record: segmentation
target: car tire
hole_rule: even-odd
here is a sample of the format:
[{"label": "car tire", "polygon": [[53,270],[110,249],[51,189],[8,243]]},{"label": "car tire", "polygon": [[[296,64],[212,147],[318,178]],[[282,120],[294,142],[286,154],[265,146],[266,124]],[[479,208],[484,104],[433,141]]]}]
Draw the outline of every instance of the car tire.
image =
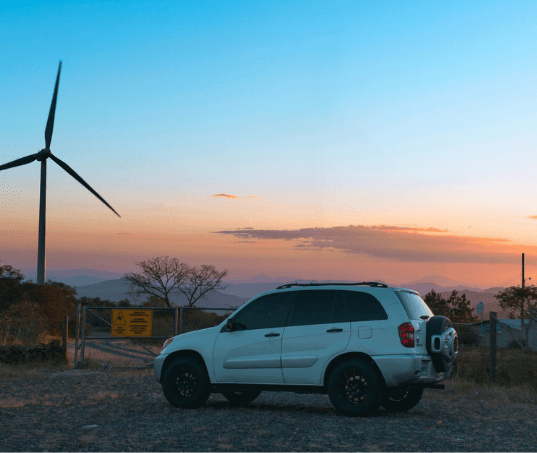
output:
[{"label": "car tire", "polygon": [[394,412],[402,412],[410,410],[419,403],[423,395],[424,390],[422,386],[410,386],[405,389],[399,390],[387,390],[382,405],[387,411]]},{"label": "car tire", "polygon": [[261,391],[248,391],[240,392],[230,391],[226,391],[221,394],[231,403],[235,405],[244,405],[249,403],[255,400],[261,393]]},{"label": "car tire", "polygon": [[432,337],[435,335],[440,335],[452,326],[450,319],[444,316],[434,316],[427,322],[426,333],[426,345],[428,353],[432,360],[435,370],[439,373],[449,371],[454,363],[442,352],[434,352],[432,349]]},{"label": "car tire", "polygon": [[205,404],[210,394],[210,381],[206,371],[202,364],[196,359],[192,357],[183,357],[177,359],[167,367],[164,373],[162,381],[162,385],[164,396],[173,406],[183,408],[198,408]]},{"label": "car tire", "polygon": [[356,359],[343,362],[335,367],[331,373],[328,382],[328,391],[329,397],[334,407],[340,412],[346,415],[353,416],[366,416],[375,412],[380,406],[383,399],[383,388],[380,377],[374,368],[363,360]]}]

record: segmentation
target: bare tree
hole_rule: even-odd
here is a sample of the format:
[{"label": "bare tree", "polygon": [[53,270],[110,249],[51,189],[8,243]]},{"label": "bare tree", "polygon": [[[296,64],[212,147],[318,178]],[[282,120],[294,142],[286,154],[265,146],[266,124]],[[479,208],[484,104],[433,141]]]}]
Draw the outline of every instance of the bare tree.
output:
[{"label": "bare tree", "polygon": [[138,296],[143,294],[156,297],[164,302],[166,306],[171,307],[171,303],[169,297],[172,291],[177,289],[178,285],[185,280],[190,273],[190,268],[186,263],[181,263],[175,258],[159,257],[135,263],[142,269],[140,273],[128,273],[123,276],[129,282],[131,289],[130,294]]},{"label": "bare tree", "polygon": [[188,302],[188,306],[191,307],[201,298],[205,297],[208,292],[217,289],[224,289],[229,286],[222,283],[222,280],[228,273],[227,269],[221,272],[216,270],[215,266],[209,265],[202,265],[201,268],[191,267],[185,277],[177,282],[177,288],[179,292],[186,296]]}]

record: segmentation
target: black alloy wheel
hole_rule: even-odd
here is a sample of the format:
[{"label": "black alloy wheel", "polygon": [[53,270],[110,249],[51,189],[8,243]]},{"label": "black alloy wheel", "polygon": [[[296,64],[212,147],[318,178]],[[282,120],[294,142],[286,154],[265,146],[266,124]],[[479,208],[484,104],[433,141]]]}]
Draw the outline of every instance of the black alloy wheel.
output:
[{"label": "black alloy wheel", "polygon": [[337,365],[331,373],[328,383],[329,396],[332,403],[337,410],[347,415],[354,416],[361,416],[370,415],[378,409],[382,401],[383,391],[380,378],[372,366],[361,360],[350,360]]},{"label": "black alloy wheel", "polygon": [[207,400],[210,394],[210,381],[204,368],[195,358],[189,357],[183,357],[177,359],[166,368],[162,382],[163,391],[164,395],[169,402],[176,407],[189,408],[197,408],[203,405]]}]

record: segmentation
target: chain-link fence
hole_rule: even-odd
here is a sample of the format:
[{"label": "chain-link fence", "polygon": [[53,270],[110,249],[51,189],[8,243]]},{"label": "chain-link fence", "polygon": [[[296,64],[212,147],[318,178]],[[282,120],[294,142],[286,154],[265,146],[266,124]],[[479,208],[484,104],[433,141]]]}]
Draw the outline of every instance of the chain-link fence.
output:
[{"label": "chain-link fence", "polygon": [[164,339],[177,335],[218,325],[233,312],[235,308],[161,307],[119,307],[79,306],[77,308],[77,323],[74,348],[74,357],[75,369],[90,364],[105,367],[137,367],[152,366],[153,360],[161,350]]}]

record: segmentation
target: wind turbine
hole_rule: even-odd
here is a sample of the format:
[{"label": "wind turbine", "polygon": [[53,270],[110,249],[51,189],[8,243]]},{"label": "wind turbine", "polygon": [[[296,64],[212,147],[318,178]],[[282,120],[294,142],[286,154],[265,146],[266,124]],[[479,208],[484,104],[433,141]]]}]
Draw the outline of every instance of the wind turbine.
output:
[{"label": "wind turbine", "polygon": [[60,75],[62,62],[60,61],[51,105],[45,131],[45,148],[39,152],[13,161],[0,166],[0,171],[19,166],[25,165],[37,160],[41,162],[40,200],[39,223],[38,253],[37,280],[37,284],[44,284],[46,271],[45,250],[46,210],[46,182],[47,158],[51,159],[85,187],[99,199],[119,217],[120,215],[92,188],[69,166],[51,153],[50,146],[53,130]]}]

